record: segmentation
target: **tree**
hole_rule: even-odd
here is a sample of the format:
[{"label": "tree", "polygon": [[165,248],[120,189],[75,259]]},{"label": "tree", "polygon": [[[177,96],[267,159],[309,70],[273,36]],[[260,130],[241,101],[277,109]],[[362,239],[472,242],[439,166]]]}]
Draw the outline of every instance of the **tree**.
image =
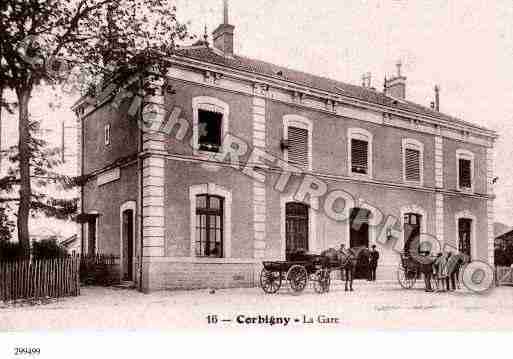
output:
[{"label": "tree", "polygon": [[161,72],[167,65],[165,58],[173,53],[176,47],[176,41],[183,40],[188,36],[186,25],[177,22],[176,9],[168,0],[1,0],[0,5],[0,87],[14,91],[17,99],[19,141],[18,145],[19,183],[19,201],[17,221],[18,237],[25,249],[29,250],[29,236],[28,221],[33,197],[32,188],[31,157],[34,153],[31,143],[29,107],[32,93],[36,87],[52,84],[61,84],[67,81],[71,66],[80,66],[81,82],[92,83],[102,80],[114,81],[118,84],[134,73],[142,73],[151,67]]}]

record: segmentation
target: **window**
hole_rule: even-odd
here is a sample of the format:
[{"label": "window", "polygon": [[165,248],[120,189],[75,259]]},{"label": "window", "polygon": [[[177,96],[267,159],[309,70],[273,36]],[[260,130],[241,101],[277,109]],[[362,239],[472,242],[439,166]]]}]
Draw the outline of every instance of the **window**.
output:
[{"label": "window", "polygon": [[403,180],[406,182],[412,182],[418,184],[423,184],[423,144],[417,140],[411,139],[403,139],[402,143],[403,155]]},{"label": "window", "polygon": [[210,111],[199,109],[198,112],[198,139],[199,149],[203,151],[218,152],[220,148],[221,144],[222,136],[222,122],[223,114]]},{"label": "window", "polygon": [[222,152],[222,141],[228,130],[229,112],[229,106],[225,103],[215,98],[209,97],[201,96],[193,98],[192,102],[193,110],[193,142],[194,154],[200,155],[215,152]]},{"label": "window", "polygon": [[457,188],[460,190],[469,191],[473,191],[473,183],[474,161],[474,156],[471,152],[463,150],[458,150],[457,153]]},{"label": "window", "polygon": [[104,127],[104,143],[105,145],[109,145],[110,143],[110,133],[111,127],[110,129],[110,124],[106,124]]},{"label": "window", "polygon": [[205,194],[196,195],[196,233],[195,246],[196,256],[207,257],[217,257],[219,258],[223,256],[223,214],[224,200],[222,197]]},{"label": "window", "polygon": [[372,134],[364,129],[350,128],[348,131],[348,162],[349,166],[348,171],[351,174],[362,175],[372,177]]},{"label": "window", "polygon": [[285,149],[284,156],[286,161],[293,165],[303,169],[310,170],[312,166],[312,125],[311,121],[304,117],[297,115],[285,115],[283,119],[284,121],[284,138],[287,142],[289,146]]}]

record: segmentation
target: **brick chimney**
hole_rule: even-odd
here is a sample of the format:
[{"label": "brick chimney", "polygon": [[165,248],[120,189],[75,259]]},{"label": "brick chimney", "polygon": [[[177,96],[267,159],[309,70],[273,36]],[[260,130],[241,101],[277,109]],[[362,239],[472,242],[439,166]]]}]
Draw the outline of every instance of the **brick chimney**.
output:
[{"label": "brick chimney", "polygon": [[400,61],[396,64],[397,70],[397,75],[389,79],[385,79],[384,90],[386,95],[389,96],[400,99],[405,99],[406,92],[406,77],[401,74],[401,68],[402,64]]},{"label": "brick chimney", "polygon": [[233,56],[234,50],[234,26],[229,24],[228,15],[228,0],[223,0],[223,23],[218,26],[212,33],[213,37],[213,41],[214,47],[223,52],[227,56]]}]

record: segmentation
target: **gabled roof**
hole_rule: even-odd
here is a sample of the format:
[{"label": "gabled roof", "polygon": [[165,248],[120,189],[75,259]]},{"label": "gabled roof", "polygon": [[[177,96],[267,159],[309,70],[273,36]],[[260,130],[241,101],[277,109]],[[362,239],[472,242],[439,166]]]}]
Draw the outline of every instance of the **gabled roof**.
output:
[{"label": "gabled roof", "polygon": [[416,114],[428,116],[453,123],[471,127],[482,130],[493,132],[486,128],[453,117],[439,112],[424,106],[402,99],[398,100],[388,96],[381,92],[359,86],[353,85],[327,78],[291,69],[266,62],[234,54],[233,56],[228,57],[221,54],[208,46],[195,46],[188,48],[183,48],[177,51],[178,55],[188,58],[247,72],[271,77],[291,82],[300,85],[323,91],[353,98],[375,104],[392,107],[411,112]]}]

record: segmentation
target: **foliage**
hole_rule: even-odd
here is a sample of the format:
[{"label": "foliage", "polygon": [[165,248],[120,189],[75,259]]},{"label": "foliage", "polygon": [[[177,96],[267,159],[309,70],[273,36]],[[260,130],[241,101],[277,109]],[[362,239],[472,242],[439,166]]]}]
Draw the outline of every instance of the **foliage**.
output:
[{"label": "foliage", "polygon": [[[48,177],[50,167],[41,144],[31,135],[32,123],[30,119],[29,106],[33,90],[40,85],[69,83],[71,74],[79,74],[80,89],[90,89],[90,84],[103,80],[112,80],[114,74],[130,75],[136,73],[144,77],[148,69],[161,74],[166,70],[165,58],[173,53],[177,41],[188,37],[186,26],[177,21],[175,8],[169,0],[1,0],[0,8],[0,89],[11,89],[16,93],[17,101],[19,142],[17,147],[19,172],[15,177],[19,188],[19,199],[17,220],[18,238],[28,252],[29,244],[28,218],[34,208],[50,214],[57,207],[57,212],[66,212],[72,207],[53,201],[32,188],[34,178]],[[127,77],[116,75],[117,85]],[[78,71],[69,70],[78,66]]]},{"label": "foliage", "polygon": [[12,233],[14,229],[14,222],[10,219],[8,215],[5,207],[0,207],[0,242],[4,242],[9,241],[12,239]]},{"label": "foliage", "polygon": [[23,247],[19,242],[3,241],[0,240],[0,261],[6,261],[19,259],[25,256],[25,252]]},{"label": "foliage", "polygon": [[32,247],[32,251],[33,259],[50,259],[63,257],[67,256],[67,252],[65,248],[57,243],[57,238],[53,236],[39,241],[34,241]]}]

